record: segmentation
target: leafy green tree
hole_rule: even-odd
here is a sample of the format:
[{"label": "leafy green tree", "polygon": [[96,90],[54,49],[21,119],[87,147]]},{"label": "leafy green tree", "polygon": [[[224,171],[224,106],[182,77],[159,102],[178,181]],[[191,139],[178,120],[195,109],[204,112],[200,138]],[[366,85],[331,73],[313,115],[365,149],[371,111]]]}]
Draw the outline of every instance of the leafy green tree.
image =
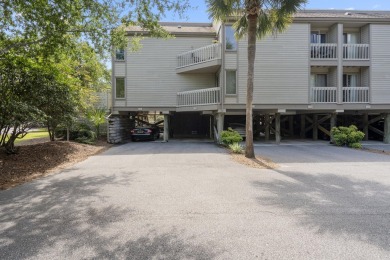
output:
[{"label": "leafy green tree", "polygon": [[3,55],[0,61],[0,109],[0,146],[4,146],[9,153],[15,153],[14,142],[17,138],[22,138],[32,126],[42,122],[48,128],[50,139],[54,142],[54,132],[59,124],[68,124],[72,118],[82,113],[92,106],[93,101],[91,97],[93,93],[107,87],[107,78],[108,72],[92,48],[85,43],[79,43],[75,42],[73,50],[68,52],[58,50],[56,55],[45,57],[31,53],[31,48],[20,52],[9,52]]},{"label": "leafy green tree", "polygon": [[229,19],[235,19],[236,23],[232,24],[236,31],[235,36],[240,39],[247,35],[248,45],[247,53],[248,59],[247,92],[246,107],[246,141],[245,156],[251,158],[255,158],[253,143],[253,124],[252,120],[253,116],[252,106],[253,102],[253,90],[254,68],[256,49],[256,40],[263,38],[268,35],[274,33],[283,32],[292,21],[293,14],[297,12],[300,7],[308,1],[306,0],[217,0],[207,0],[209,12],[214,19],[225,22]]},{"label": "leafy green tree", "polygon": [[110,73],[92,47],[84,42],[78,43],[76,42],[73,49],[68,51],[63,51],[57,50],[57,54],[56,57],[52,57],[49,62],[51,63],[54,71],[58,71],[57,76],[59,82],[68,85],[77,96],[77,106],[79,114],[83,114],[95,105],[97,101],[96,97],[96,93],[105,91],[110,88]]},{"label": "leafy green tree", "polygon": [[87,113],[87,117],[90,122],[94,125],[96,131],[96,135],[98,139],[100,136],[100,126],[106,122],[106,116],[107,114],[106,109],[102,108],[92,108],[94,109],[90,109]]},{"label": "leafy green tree", "polygon": [[0,0],[0,55],[13,51],[21,50],[34,45],[40,45],[46,54],[55,52],[57,48],[64,48],[73,44],[72,38],[83,39],[91,43],[96,51],[101,54],[110,50],[112,46],[122,47],[127,46],[128,37],[126,37],[125,26],[140,26],[150,32],[154,36],[167,38],[168,34],[157,22],[168,12],[173,12],[182,15],[189,8],[188,0],[68,0]]},{"label": "leafy green tree", "polygon": [[6,148],[7,153],[16,153],[14,143],[17,138],[21,138],[25,136],[30,128],[38,122],[42,122],[45,118],[45,114],[36,105],[37,99],[42,98],[33,94],[38,90],[42,82],[42,75],[40,69],[32,62],[26,58],[9,55],[4,55],[0,60],[0,145]]}]

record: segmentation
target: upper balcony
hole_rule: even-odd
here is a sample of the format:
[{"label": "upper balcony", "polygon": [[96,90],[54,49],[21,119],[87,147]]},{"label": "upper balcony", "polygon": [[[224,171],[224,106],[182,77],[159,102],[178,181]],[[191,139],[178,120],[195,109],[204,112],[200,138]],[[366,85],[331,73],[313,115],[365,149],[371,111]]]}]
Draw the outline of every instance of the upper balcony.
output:
[{"label": "upper balcony", "polygon": [[346,60],[368,60],[370,59],[369,50],[369,44],[343,44],[343,59]]},{"label": "upper balcony", "polygon": [[186,52],[181,54],[177,56],[177,62],[176,73],[213,73],[217,72],[221,65],[221,44],[217,43]]},{"label": "upper balcony", "polygon": [[[335,60],[338,58],[337,51],[337,44],[333,43],[315,43],[311,44],[310,51],[310,56],[312,60]],[[355,61],[357,60],[362,61],[366,61],[370,59],[370,54],[369,56],[370,50],[369,51],[370,44],[343,44],[343,60],[351,61]]]},{"label": "upper balcony", "polygon": [[177,93],[177,107],[197,106],[200,105],[213,105],[220,104],[220,93],[221,89],[218,87],[214,87],[216,88],[210,88],[195,90],[181,92]]},{"label": "upper balcony", "polygon": [[335,43],[312,43],[310,47],[310,55],[311,59],[316,60],[336,60],[337,58],[337,44]]},{"label": "upper balcony", "polygon": [[[342,103],[369,103],[369,87],[342,87]],[[337,87],[311,87],[311,103],[336,103],[338,96]]]}]

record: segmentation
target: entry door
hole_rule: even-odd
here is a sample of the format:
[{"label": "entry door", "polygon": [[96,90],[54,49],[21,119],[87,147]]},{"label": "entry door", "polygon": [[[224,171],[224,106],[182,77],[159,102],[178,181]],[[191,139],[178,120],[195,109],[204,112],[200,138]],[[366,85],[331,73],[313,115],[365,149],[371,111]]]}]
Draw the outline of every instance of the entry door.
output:
[{"label": "entry door", "polygon": [[356,74],[343,74],[343,87],[357,87],[358,77],[358,75]]},{"label": "entry door", "polygon": [[359,42],[359,33],[345,33],[343,34],[344,38],[344,44],[358,44]]},{"label": "entry door", "polygon": [[[343,37],[344,44],[358,44],[359,42],[359,33],[345,33],[344,32]],[[345,51],[344,56],[344,58],[347,58],[352,59],[357,58],[357,52],[355,48],[353,47],[347,47],[343,50]]]}]

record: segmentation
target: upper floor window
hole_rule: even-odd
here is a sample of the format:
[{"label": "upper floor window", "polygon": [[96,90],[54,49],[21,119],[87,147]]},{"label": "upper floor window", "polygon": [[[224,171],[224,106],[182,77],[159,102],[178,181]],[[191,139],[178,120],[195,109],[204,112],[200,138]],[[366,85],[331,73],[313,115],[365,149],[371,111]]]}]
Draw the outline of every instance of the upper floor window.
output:
[{"label": "upper floor window", "polygon": [[115,81],[115,96],[117,99],[121,99],[125,98],[125,78],[116,78]]},{"label": "upper floor window", "polygon": [[235,95],[237,93],[236,88],[236,71],[234,70],[227,70],[226,73],[226,94]]},{"label": "upper floor window", "polygon": [[311,43],[326,43],[326,34],[323,34],[318,31],[312,31],[311,34]]},{"label": "upper floor window", "polygon": [[236,39],[234,35],[234,28],[233,30],[232,26],[225,26],[225,48],[226,50],[230,50],[235,51],[237,48],[237,43]]},{"label": "upper floor window", "polygon": [[115,57],[117,61],[124,61],[125,59],[125,53],[124,49],[119,49],[117,50],[116,51],[116,55]]}]

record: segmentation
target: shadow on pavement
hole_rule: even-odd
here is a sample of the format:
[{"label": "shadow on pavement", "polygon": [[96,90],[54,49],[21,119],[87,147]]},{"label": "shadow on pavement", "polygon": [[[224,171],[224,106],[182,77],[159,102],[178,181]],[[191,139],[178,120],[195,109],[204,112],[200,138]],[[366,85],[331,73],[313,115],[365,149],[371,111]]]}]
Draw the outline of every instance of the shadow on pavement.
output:
[{"label": "shadow on pavement", "polygon": [[203,260],[213,259],[220,254],[213,248],[209,245],[200,245],[190,239],[184,239],[179,237],[180,232],[174,229],[170,230],[172,231],[160,234],[153,230],[147,234],[135,240],[131,240],[112,249],[97,251],[96,258],[123,259],[141,260],[146,259],[168,259],[172,260],[191,259],[205,259]]},{"label": "shadow on pavement", "polygon": [[390,251],[390,235],[389,237],[390,223],[389,219],[390,213],[390,187],[373,181],[361,181],[339,176],[332,174],[326,174],[310,175],[297,172],[290,172],[276,171],[285,176],[290,178],[291,181],[276,180],[272,182],[266,182],[256,181],[251,184],[255,187],[262,191],[267,191],[273,195],[258,197],[258,203],[265,207],[270,207],[280,209],[288,215],[294,217],[298,224],[308,228],[314,232],[325,235],[330,233],[341,237],[345,236],[348,239],[353,239],[374,245],[385,250]]},{"label": "shadow on pavement", "polygon": [[42,180],[23,185],[10,190],[0,192],[0,259],[14,259],[47,258],[58,259],[62,258],[83,259],[89,258],[154,259],[212,259],[216,254],[213,248],[196,244],[189,239],[183,239],[179,237],[180,233],[175,230],[165,233],[157,233],[153,231],[141,230],[141,235],[136,236],[130,231],[140,229],[133,220],[134,209],[122,202],[118,202],[104,194],[103,189],[114,189],[123,187],[130,188],[133,176],[133,172],[122,172],[121,174],[106,176],[61,176],[57,179]]}]

